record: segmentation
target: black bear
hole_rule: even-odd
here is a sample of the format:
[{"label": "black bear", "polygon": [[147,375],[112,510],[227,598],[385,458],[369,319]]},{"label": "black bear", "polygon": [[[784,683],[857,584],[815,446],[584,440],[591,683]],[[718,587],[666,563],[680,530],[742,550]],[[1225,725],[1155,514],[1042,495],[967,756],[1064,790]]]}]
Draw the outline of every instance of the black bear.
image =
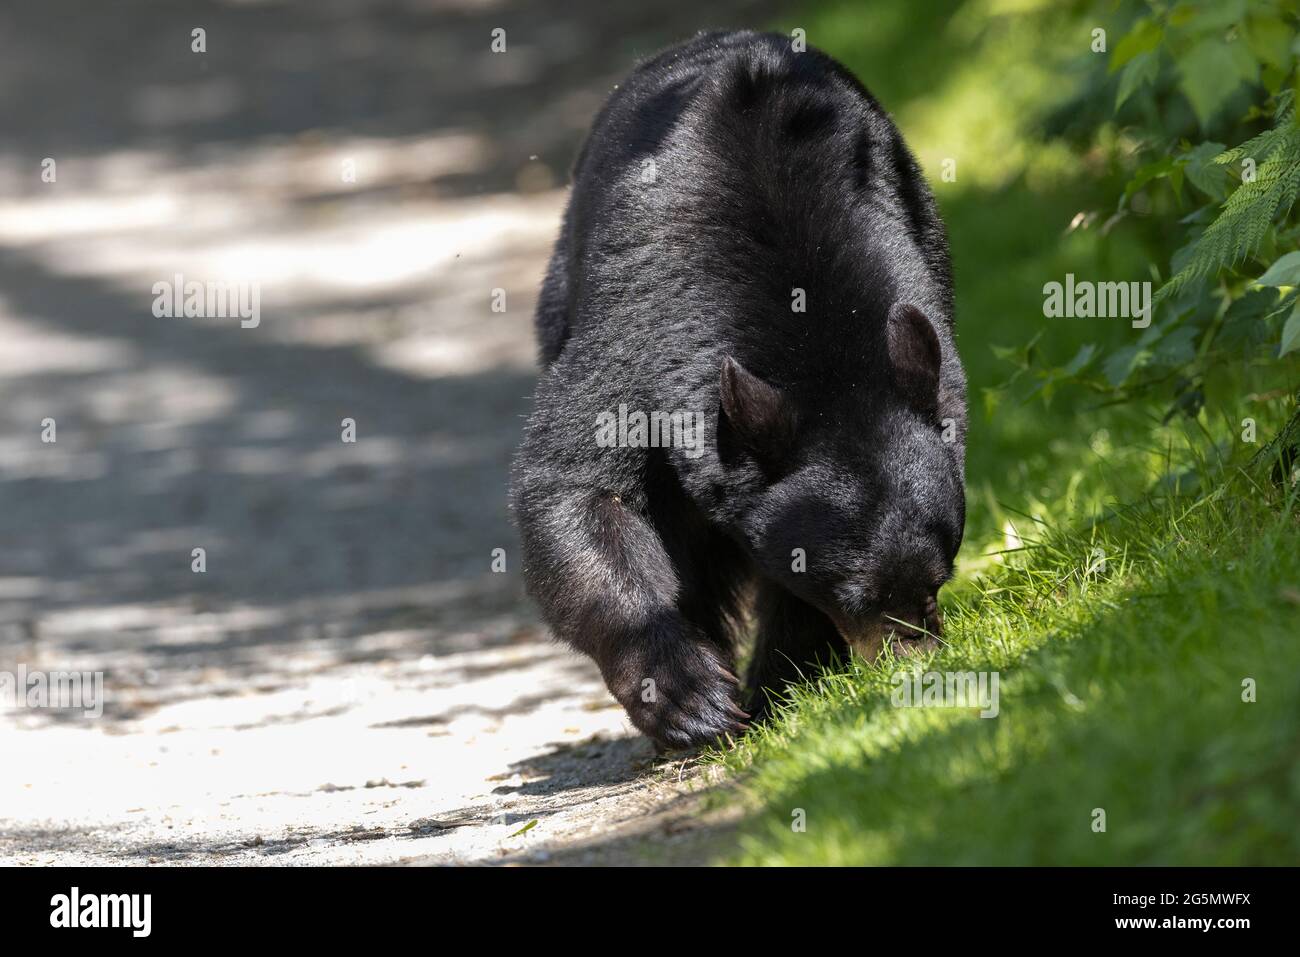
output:
[{"label": "black bear", "polygon": [[[852,74],[832,59],[778,34],[705,33],[642,64],[605,103],[574,166],[571,196],[535,314],[542,371],[513,476],[512,503],[521,533],[526,584],[556,636],[591,656],[636,727],[665,747],[690,747],[744,730],[788,683],[851,650],[874,657],[888,640],[899,654],[931,646],[940,632],[936,593],[950,575],[964,527],[965,382],[952,331],[952,278],[945,229],[919,168],[887,114]],[[745,699],[735,672],[734,637],[752,626],[756,636]]]}]

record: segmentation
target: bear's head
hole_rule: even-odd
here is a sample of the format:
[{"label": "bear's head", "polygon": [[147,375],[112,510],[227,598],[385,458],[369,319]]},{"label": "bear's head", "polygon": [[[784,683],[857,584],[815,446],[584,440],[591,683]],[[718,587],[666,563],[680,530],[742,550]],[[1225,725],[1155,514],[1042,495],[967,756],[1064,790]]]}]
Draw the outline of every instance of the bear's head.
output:
[{"label": "bear's head", "polygon": [[873,659],[888,640],[897,654],[933,646],[942,630],[936,594],[951,575],[964,528],[964,381],[952,351],[945,357],[935,328],[918,308],[900,302],[889,310],[879,355],[863,363],[861,375],[830,377],[823,383],[800,382],[798,390],[781,388],[749,372],[731,356],[723,359],[720,380],[719,448],[722,461],[743,477],[730,504],[733,528],[763,573],[828,616],[854,651]]}]

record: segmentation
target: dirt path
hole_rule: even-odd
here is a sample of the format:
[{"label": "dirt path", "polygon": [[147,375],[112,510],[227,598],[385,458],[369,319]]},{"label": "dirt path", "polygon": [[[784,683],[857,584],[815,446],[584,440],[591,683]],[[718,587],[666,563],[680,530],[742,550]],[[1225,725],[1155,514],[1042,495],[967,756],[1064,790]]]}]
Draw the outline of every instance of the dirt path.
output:
[{"label": "dirt path", "polygon": [[[698,814],[699,771],[652,760],[588,664],[549,644],[521,591],[515,537],[505,505],[508,465],[534,383],[530,309],[563,200],[564,169],[601,96],[636,57],[703,27],[768,22],[770,5],[723,2],[703,21],[693,4],[332,2],[262,5],[137,0],[108,6],[52,0],[0,10],[0,198],[0,669],[102,671],[107,701],[101,718],[47,709],[0,712],[0,863],[290,863],[704,860],[728,841],[728,821]],[[155,317],[153,284],[183,279],[258,286],[261,319]],[[488,52],[494,27],[507,28],[508,54]],[[206,54],[190,50],[193,27],[206,29]],[[56,160],[56,181],[41,181],[43,158]],[[205,549],[206,572],[192,571],[193,548]],[[41,442],[44,420],[55,420],[57,442]],[[506,312],[491,311],[494,289],[505,290]],[[342,441],[343,419],[355,420],[356,442]],[[505,573],[490,570],[496,548],[505,550]]]},{"label": "dirt path", "polygon": [[117,717],[46,724],[40,715],[0,730],[7,765],[0,861],[21,864],[137,864],[620,863],[696,858],[702,842],[718,839],[717,818],[700,818],[701,773],[673,762],[653,766],[650,746],[630,733],[589,667],[521,628],[484,647],[477,637],[448,635],[437,653],[404,653],[427,629],[408,623],[341,640],[316,639],[285,651],[291,667],[247,675],[213,664],[179,672],[177,682],[146,668],[136,683],[118,667],[108,693]]}]

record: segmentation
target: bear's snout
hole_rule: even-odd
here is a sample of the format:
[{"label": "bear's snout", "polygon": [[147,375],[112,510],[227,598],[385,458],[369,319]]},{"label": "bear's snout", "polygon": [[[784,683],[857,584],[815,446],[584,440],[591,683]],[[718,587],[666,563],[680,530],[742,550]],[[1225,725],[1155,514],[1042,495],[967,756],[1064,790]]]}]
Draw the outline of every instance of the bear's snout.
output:
[{"label": "bear's snout", "polygon": [[835,625],[854,653],[869,661],[873,661],[881,654],[887,639],[894,654],[901,657],[923,653],[937,649],[942,643],[943,623],[936,596],[930,595],[918,606],[896,608],[864,622],[851,622],[837,617]]}]

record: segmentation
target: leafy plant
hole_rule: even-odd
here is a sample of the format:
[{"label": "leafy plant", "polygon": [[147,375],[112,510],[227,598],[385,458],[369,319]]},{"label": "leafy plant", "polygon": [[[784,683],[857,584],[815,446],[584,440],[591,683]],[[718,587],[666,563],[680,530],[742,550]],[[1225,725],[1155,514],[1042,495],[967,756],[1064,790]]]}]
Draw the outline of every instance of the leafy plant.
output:
[{"label": "leafy plant", "polygon": [[[1110,50],[1106,71],[1094,70],[1082,101],[1107,107],[1079,110],[1091,123],[1080,133],[1084,148],[1102,149],[1126,179],[1113,211],[1103,220],[1102,233],[1128,228],[1142,232],[1151,251],[1152,322],[1134,338],[1086,344],[1065,363],[1053,365],[1034,344],[1005,356],[1046,395],[1066,382],[1084,385],[1119,403],[1162,395],[1172,399],[1167,415],[1197,415],[1215,388],[1240,390],[1243,380],[1258,391],[1295,392],[1300,351],[1300,230],[1295,203],[1300,195],[1300,123],[1295,106],[1300,5],[1296,0],[1152,0],[1121,5],[1119,15],[1127,29]],[[1084,229],[1102,216],[1080,214]]]}]

